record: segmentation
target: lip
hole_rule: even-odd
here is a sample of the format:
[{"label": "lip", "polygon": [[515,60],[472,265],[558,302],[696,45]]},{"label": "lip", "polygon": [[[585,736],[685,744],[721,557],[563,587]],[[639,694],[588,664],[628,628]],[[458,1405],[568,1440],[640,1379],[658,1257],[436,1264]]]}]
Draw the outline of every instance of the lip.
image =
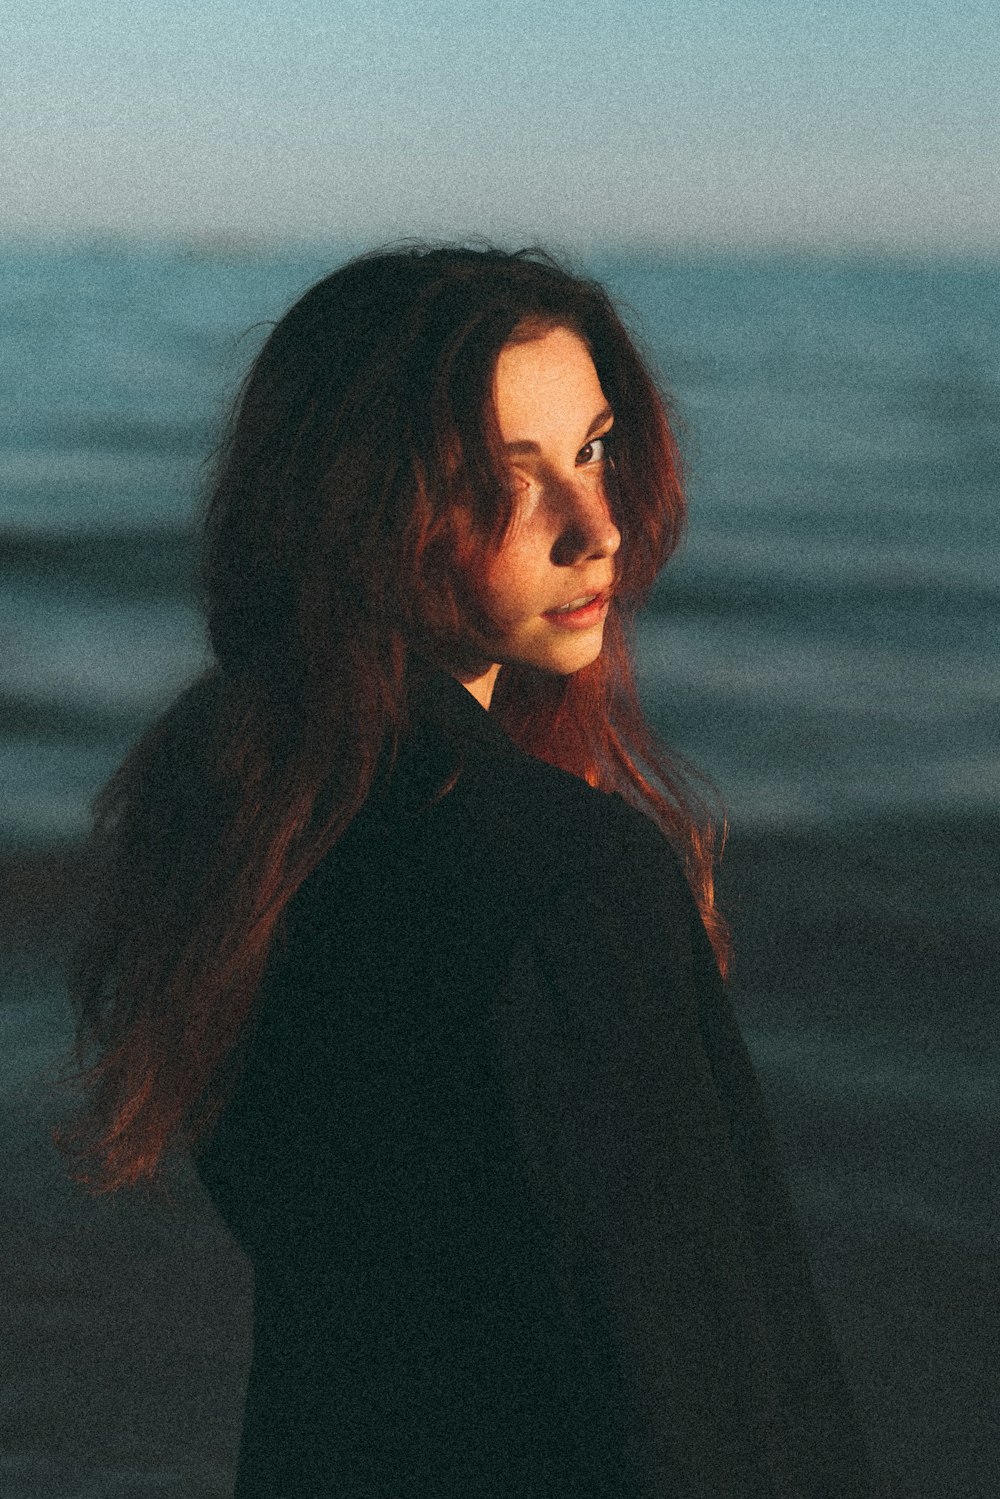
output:
[{"label": "lip", "polygon": [[551,623],[570,630],[591,628],[605,617],[610,600],[610,590],[606,589],[602,592],[598,593],[590,603],[570,612],[547,611],[541,616]]}]

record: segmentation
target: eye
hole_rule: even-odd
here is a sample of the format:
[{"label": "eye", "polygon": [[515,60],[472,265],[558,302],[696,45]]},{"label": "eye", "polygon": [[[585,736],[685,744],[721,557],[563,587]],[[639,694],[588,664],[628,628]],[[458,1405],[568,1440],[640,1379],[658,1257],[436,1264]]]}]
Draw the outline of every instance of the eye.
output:
[{"label": "eye", "polygon": [[609,430],[600,436],[592,439],[580,450],[577,456],[577,463],[584,467],[609,461],[613,433]]}]

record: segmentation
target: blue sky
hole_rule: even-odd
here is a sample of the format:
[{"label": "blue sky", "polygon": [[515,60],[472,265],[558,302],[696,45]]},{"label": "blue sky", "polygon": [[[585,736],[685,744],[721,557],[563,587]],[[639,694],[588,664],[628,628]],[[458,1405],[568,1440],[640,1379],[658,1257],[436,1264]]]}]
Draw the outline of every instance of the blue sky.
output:
[{"label": "blue sky", "polygon": [[627,0],[606,9],[566,0],[236,0],[6,0],[0,65],[0,231],[110,232],[297,238],[475,234],[577,243],[816,244],[927,250],[1000,248],[1000,23],[995,0],[724,0]]}]

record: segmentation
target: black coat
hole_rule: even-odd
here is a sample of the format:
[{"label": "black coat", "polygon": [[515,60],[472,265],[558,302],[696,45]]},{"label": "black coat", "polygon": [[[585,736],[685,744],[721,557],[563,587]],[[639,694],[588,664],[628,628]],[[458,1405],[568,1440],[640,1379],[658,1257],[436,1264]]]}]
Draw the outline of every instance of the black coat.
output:
[{"label": "black coat", "polygon": [[261,989],[263,1007],[243,1078],[217,1130],[196,1154],[203,1180],[255,1268],[254,1348],[236,1493],[239,1499],[592,1499],[717,1499],[723,1495],[850,1499],[871,1492],[866,1459],[827,1323],[815,1296],[757,1083],[677,857],[650,820],[624,802],[522,753],[462,685],[440,673],[422,691],[415,726],[386,792],[373,795],[346,835],[296,895]]}]

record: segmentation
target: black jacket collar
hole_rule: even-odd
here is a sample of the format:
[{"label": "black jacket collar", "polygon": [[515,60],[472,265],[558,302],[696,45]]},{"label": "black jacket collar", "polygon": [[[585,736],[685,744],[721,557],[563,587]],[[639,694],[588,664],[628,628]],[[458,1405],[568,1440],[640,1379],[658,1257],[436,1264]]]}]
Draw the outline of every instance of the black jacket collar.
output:
[{"label": "black jacket collar", "polygon": [[523,753],[513,742],[495,717],[485,709],[464,685],[444,670],[429,668],[422,672],[414,686],[411,702],[413,717],[418,722],[431,725],[445,734],[448,739],[464,747],[477,749],[480,753],[519,758]]}]

